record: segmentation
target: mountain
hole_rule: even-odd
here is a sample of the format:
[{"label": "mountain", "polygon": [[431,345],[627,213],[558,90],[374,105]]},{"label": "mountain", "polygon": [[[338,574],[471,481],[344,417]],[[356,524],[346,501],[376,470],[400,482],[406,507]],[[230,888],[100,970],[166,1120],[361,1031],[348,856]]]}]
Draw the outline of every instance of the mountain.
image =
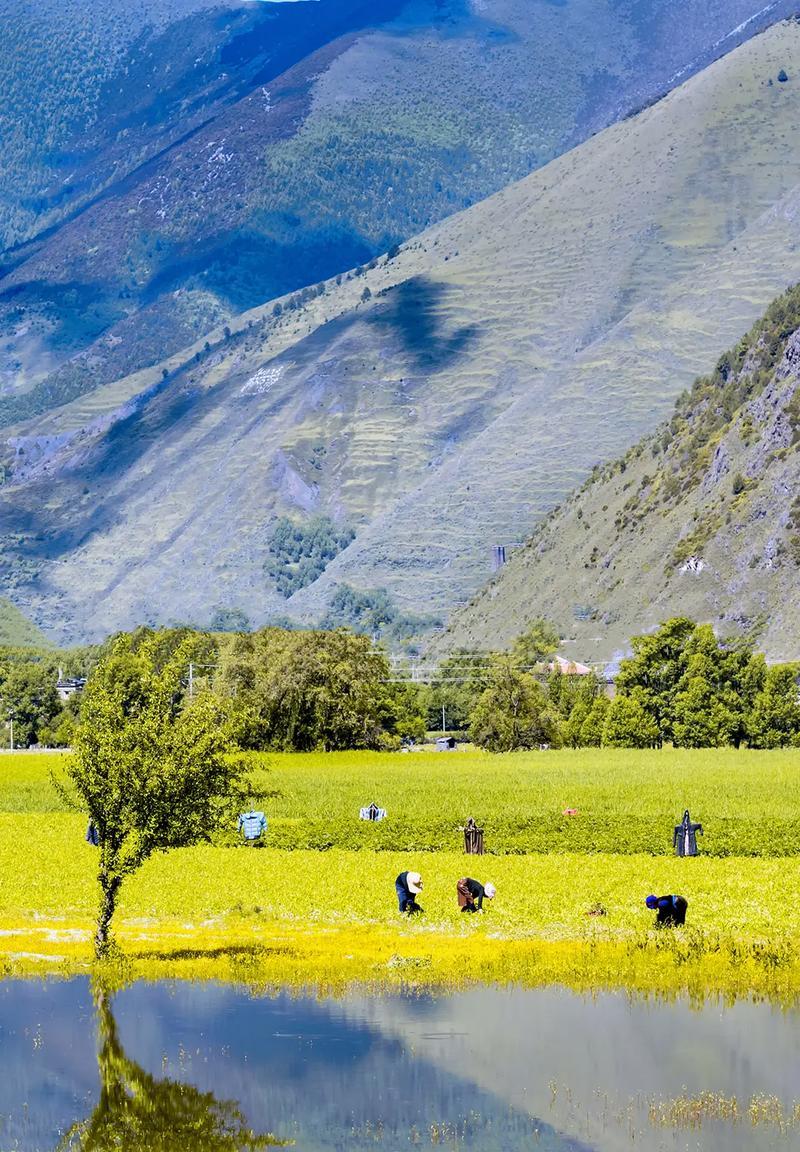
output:
[{"label": "mountain", "polygon": [[800,655],[800,286],[775,301],[754,328],[679,400],[671,418],[615,462],[598,469],[592,479],[546,520],[489,586],[455,617],[442,647],[508,643],[531,620],[545,613],[574,643],[575,654],[604,660],[623,649],[629,636],[678,614],[713,623],[722,634],[746,635],[776,660],[796,660]]},{"label": "mountain", "polygon": [[[342,584],[389,590],[403,613],[443,617],[485,582],[492,545],[520,540],[599,463],[614,458],[667,414],[678,393],[798,275],[798,208],[800,204],[800,25],[788,21],[750,40],[646,110],[606,130],[535,173],[355,271],[241,314],[153,367],[126,374],[8,432],[5,485],[0,491],[0,578],[14,601],[52,635],[64,640],[93,637],[132,623],[181,619],[205,623],[216,606],[240,609],[255,623],[285,615],[304,621],[322,619]],[[283,531],[280,557],[273,542],[283,516],[295,520],[300,541]]]},{"label": "mountain", "polygon": [[12,604],[6,599],[0,597],[0,647],[29,647],[42,648],[47,647],[47,641],[43,634]]},{"label": "mountain", "polygon": [[792,8],[791,0],[677,0],[386,0],[301,0],[295,3],[138,0],[101,0],[93,5],[37,0],[31,6],[0,0],[9,49],[0,62],[0,131],[5,157],[0,185],[0,427],[27,419],[171,354],[244,310],[367,261],[444,217],[484,198],[657,95]]}]

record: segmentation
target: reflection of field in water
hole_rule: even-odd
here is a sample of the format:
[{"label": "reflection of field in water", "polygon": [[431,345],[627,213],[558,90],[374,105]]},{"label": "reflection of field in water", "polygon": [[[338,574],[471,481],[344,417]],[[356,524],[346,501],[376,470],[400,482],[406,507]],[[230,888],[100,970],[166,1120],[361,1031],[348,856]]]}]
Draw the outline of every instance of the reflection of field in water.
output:
[{"label": "reflection of field in water", "polygon": [[94,1013],[87,980],[58,983],[8,982],[0,985],[0,1146],[28,1151],[55,1147],[75,1124],[69,1148],[103,1148],[90,1133],[119,1131],[123,1148],[178,1148],[181,1131],[203,1131],[204,1149],[262,1147],[251,1141],[269,1132],[312,1152],[373,1147],[472,1147],[503,1152],[537,1148],[558,1152],[613,1152],[639,1145],[651,1152],[700,1147],[705,1152],[758,1152],[795,1147],[800,1139],[800,1046],[796,1045],[797,1016],[762,1003],[733,1005],[644,1002],[616,993],[587,998],[556,989],[521,991],[482,988],[447,996],[352,997],[334,1001],[295,997],[255,998],[243,990],[212,984],[134,984]]}]

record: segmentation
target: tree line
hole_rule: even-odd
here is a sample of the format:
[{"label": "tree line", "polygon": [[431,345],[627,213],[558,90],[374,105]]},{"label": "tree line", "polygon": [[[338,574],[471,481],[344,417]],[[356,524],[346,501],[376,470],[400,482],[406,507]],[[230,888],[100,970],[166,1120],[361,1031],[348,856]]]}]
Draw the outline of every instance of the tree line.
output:
[{"label": "tree line", "polygon": [[[793,664],[770,665],[743,640],[721,641],[710,626],[679,617],[666,622],[653,633],[632,638],[632,655],[622,661],[612,684],[596,674],[565,676],[551,660],[559,640],[543,621],[536,624],[508,651],[478,663],[471,653],[462,653],[444,664],[440,684],[432,686],[436,701],[463,723],[473,742],[494,752],[537,747],[659,748],[667,744],[683,748],[740,747],[763,749],[800,746],[800,666]],[[459,673],[448,681],[447,672]]]},{"label": "tree line", "polygon": [[83,704],[79,693],[62,702],[56,690],[57,675],[90,677],[124,639],[134,653],[148,650],[155,667],[179,651],[184,652],[183,689],[189,697],[209,693],[223,703],[238,747],[244,750],[323,751],[354,749],[392,750],[443,727],[492,752],[546,747],[746,747],[765,749],[800,745],[800,699],[797,664],[769,665],[743,641],[721,641],[710,626],[675,617],[650,634],[632,638],[631,655],[620,664],[612,686],[602,674],[565,675],[553,658],[561,641],[544,621],[535,622],[508,651],[491,654],[462,650],[441,661],[432,683],[415,683],[409,668],[398,667],[366,636],[343,629],[301,631],[272,627],[253,632],[201,632],[187,628],[141,630],[98,647],[62,652],[25,649],[0,649],[0,723],[13,717],[16,746],[71,746]]}]

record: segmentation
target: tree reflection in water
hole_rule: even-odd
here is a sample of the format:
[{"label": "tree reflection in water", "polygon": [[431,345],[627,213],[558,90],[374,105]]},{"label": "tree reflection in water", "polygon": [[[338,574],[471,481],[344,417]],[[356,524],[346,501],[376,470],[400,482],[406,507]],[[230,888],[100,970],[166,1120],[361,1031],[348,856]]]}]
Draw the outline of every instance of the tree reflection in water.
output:
[{"label": "tree reflection in water", "polygon": [[221,1101],[189,1084],[167,1079],[157,1080],[126,1055],[120,1040],[110,992],[95,985],[94,996],[100,1041],[98,1060],[101,1085],[100,1098],[90,1118],[75,1125],[67,1132],[58,1147],[58,1152],[158,1152],[247,1152],[289,1144],[270,1134],[257,1135],[248,1125],[236,1101]]}]

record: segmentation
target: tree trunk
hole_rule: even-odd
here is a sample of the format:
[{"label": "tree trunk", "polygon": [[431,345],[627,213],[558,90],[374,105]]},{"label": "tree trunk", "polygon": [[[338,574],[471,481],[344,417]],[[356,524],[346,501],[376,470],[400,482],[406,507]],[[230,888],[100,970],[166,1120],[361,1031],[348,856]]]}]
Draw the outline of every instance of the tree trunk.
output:
[{"label": "tree trunk", "polygon": [[95,937],[95,954],[98,959],[102,959],[107,956],[111,942],[110,927],[116,905],[117,895],[123,879],[119,876],[111,876],[101,873],[100,882],[102,893]]}]

